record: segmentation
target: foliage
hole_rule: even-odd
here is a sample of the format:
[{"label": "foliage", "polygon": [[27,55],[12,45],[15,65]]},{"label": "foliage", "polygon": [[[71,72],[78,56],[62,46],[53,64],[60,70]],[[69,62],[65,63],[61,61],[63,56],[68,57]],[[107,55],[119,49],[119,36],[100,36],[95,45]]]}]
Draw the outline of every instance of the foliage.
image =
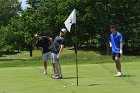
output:
[{"label": "foliage", "polygon": [[18,14],[16,13],[20,10],[20,6],[21,4],[17,1],[19,0],[0,0],[0,28],[2,25],[6,26],[11,18],[12,17],[16,14]]},{"label": "foliage", "polygon": [[[140,50],[139,50],[138,46],[140,46],[140,40],[138,35],[140,34],[140,21],[139,23],[140,15],[139,16],[140,12],[139,13],[140,7],[140,1],[138,0],[85,0],[76,0],[76,13],[77,21],[76,25],[73,25],[70,33],[67,33],[66,38],[68,43],[67,46],[72,46],[76,39],[78,43],[78,47],[88,46],[89,47],[97,48],[107,53],[108,55],[109,49],[108,40],[110,32],[108,27],[112,24],[113,24],[117,26],[119,31],[123,34],[124,40],[124,53],[132,53],[133,50],[133,54],[138,53],[138,55]],[[34,38],[34,34],[38,32],[39,32],[43,35],[47,35],[53,38],[55,38],[55,36],[59,34],[60,29],[64,27],[64,22],[72,11],[74,7],[74,0],[61,0],[28,0],[28,3],[32,6],[24,10],[23,9],[21,16],[20,16],[16,14],[11,18],[7,17],[3,11],[0,15],[5,15],[0,17],[1,18],[5,20],[5,22],[0,24],[4,25],[3,26],[3,28],[1,25],[1,32],[0,32],[2,35],[3,30],[8,29],[7,33],[13,32],[14,33],[10,34],[10,38],[17,38],[15,39],[14,40],[15,44],[9,44],[6,37],[0,37],[2,38],[6,38],[1,41],[6,46],[12,46],[15,50],[20,49],[26,49],[30,48],[27,46],[31,46],[34,47],[35,42]],[[4,0],[1,0],[0,2],[4,2]],[[3,49],[7,49],[4,46]],[[76,26],[76,33],[75,30],[75,26]],[[0,8],[1,11],[2,9],[3,8]],[[17,11],[16,9],[15,12]],[[14,46],[19,46],[17,47]]]},{"label": "foliage", "polygon": [[[13,16],[14,17],[16,14],[17,16],[20,10],[21,10],[20,7],[21,4],[17,1],[19,0],[0,0],[0,43],[1,41],[0,46],[0,54],[1,56],[1,51],[4,50],[8,50],[6,51],[13,50],[15,46],[16,45],[12,42],[14,41],[15,43],[14,38],[16,36],[14,36],[12,31],[13,29],[9,22]],[[16,46],[17,48],[19,47],[17,46]]]}]

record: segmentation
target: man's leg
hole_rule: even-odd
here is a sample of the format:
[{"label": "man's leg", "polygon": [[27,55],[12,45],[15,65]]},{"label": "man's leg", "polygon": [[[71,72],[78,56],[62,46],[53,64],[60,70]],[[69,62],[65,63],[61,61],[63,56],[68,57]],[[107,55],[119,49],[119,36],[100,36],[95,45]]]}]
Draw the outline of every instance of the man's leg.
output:
[{"label": "man's leg", "polygon": [[44,61],[44,73],[42,74],[47,74],[47,61]]},{"label": "man's leg", "polygon": [[43,58],[44,64],[43,62],[44,68],[44,73],[42,74],[47,74],[47,53],[43,54]]},{"label": "man's leg", "polygon": [[44,61],[44,70],[48,71],[47,70],[47,61]]},{"label": "man's leg", "polygon": [[54,75],[58,75],[55,65],[55,63],[52,63],[54,74]]},{"label": "man's leg", "polygon": [[55,68],[58,74],[59,75],[54,78],[58,79],[62,78],[61,67],[59,63],[55,63]]},{"label": "man's leg", "polygon": [[119,72],[121,72],[121,67],[120,58],[119,57],[115,57],[115,61],[117,70]]},{"label": "man's leg", "polygon": [[55,79],[59,79],[62,78],[61,69],[59,62],[59,59],[57,58],[57,54],[54,54],[53,52],[52,61],[54,69],[55,72],[53,72],[58,74],[56,75]]},{"label": "man's leg", "polygon": [[122,76],[121,67],[120,58],[121,57],[117,55],[116,57],[115,55],[115,60],[116,68],[118,72],[117,71],[117,75],[114,76]]},{"label": "man's leg", "polygon": [[59,76],[62,77],[61,66],[59,62],[58,65]]}]

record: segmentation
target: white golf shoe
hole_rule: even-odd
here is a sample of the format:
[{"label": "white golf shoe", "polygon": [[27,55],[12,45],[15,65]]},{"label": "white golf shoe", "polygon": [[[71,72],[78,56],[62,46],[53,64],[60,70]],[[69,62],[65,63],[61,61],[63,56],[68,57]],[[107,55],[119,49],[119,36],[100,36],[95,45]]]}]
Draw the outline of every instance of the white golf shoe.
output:
[{"label": "white golf shoe", "polygon": [[47,71],[44,71],[43,74],[46,75],[47,73]]},{"label": "white golf shoe", "polygon": [[113,76],[116,77],[120,77],[124,75],[120,72],[119,72],[115,75]]}]

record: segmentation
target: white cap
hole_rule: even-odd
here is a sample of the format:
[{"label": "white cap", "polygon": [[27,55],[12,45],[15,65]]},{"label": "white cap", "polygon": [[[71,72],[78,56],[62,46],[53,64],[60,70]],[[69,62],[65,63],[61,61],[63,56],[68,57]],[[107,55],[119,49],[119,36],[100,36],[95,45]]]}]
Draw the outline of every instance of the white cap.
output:
[{"label": "white cap", "polygon": [[64,27],[63,29],[62,27],[61,32],[66,33],[67,31]]},{"label": "white cap", "polygon": [[39,34],[35,34],[34,37],[39,37]]}]

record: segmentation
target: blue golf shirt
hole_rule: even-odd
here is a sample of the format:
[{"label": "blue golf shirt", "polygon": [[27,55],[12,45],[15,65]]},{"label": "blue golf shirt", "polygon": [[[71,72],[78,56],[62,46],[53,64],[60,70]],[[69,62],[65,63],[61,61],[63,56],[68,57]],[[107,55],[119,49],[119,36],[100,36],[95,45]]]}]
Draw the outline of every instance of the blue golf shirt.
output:
[{"label": "blue golf shirt", "polygon": [[114,35],[113,32],[110,36],[109,41],[111,42],[112,46],[112,54],[115,53],[120,53],[120,44],[123,40],[122,34],[117,31]]}]

